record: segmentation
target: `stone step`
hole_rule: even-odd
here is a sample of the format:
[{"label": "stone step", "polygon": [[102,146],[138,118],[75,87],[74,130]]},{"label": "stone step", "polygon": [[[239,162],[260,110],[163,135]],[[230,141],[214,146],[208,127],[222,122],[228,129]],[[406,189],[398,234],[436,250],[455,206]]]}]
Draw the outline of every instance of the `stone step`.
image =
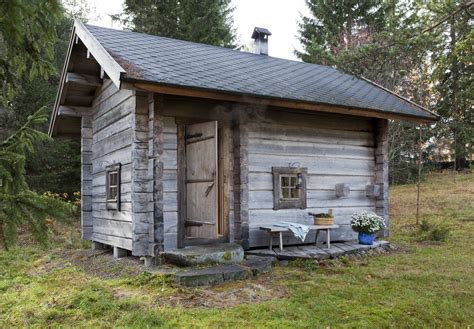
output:
[{"label": "stone step", "polygon": [[205,264],[236,264],[242,262],[244,259],[244,250],[239,244],[233,243],[220,243],[218,244],[202,245],[194,246],[190,246],[180,249],[163,252],[162,254],[166,262],[181,266],[193,266]]},{"label": "stone step", "polygon": [[250,257],[240,264],[231,264],[214,266],[206,268],[197,268],[184,271],[180,271],[172,274],[175,282],[181,285],[190,287],[214,285],[228,281],[233,281],[247,279],[247,278],[271,271],[272,265],[276,260],[276,258],[262,257]]}]

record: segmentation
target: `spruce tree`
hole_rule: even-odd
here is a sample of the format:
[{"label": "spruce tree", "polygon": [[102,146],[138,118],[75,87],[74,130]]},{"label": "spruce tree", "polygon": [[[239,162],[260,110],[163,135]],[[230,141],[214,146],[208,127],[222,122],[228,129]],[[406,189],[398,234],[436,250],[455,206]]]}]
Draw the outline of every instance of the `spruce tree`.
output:
[{"label": "spruce tree", "polygon": [[37,241],[43,244],[47,243],[48,231],[47,224],[51,217],[60,220],[66,219],[72,212],[73,206],[59,199],[45,195],[40,195],[30,190],[25,179],[25,166],[26,156],[32,154],[34,150],[33,146],[39,140],[45,140],[49,138],[47,135],[34,129],[34,125],[39,125],[48,120],[43,108],[28,117],[26,123],[7,139],[0,143],[0,243],[6,250],[15,243],[18,233],[18,229],[26,226]]},{"label": "spruce tree", "polygon": [[134,31],[139,32],[219,46],[230,47],[234,47],[235,37],[235,32],[232,26],[233,22],[232,15],[233,9],[230,5],[231,0],[189,0],[185,1],[173,0],[125,0],[123,14],[112,16],[115,20],[120,21],[125,27]]},{"label": "spruce tree", "polygon": [[430,18],[433,22],[438,22],[452,13],[457,12],[440,25],[435,31],[438,37],[436,45],[433,51],[432,60],[434,68],[433,80],[438,97],[436,105],[437,112],[442,115],[442,120],[436,131],[438,140],[449,139],[453,153],[454,167],[457,171],[467,167],[467,159],[472,157],[474,138],[473,108],[474,90],[473,76],[474,68],[474,58],[473,54],[474,44],[474,33],[472,17],[472,11],[474,7],[471,2],[470,10],[465,1],[455,0],[453,1],[433,1],[429,2]]},{"label": "spruce tree", "polygon": [[62,8],[59,0],[44,1],[40,0],[9,0],[0,2],[0,80],[2,84],[0,88],[0,103],[6,104],[14,95],[15,83],[25,75],[32,79],[39,75],[45,79],[55,72],[53,64],[53,44],[56,39],[55,27],[62,13]]}]

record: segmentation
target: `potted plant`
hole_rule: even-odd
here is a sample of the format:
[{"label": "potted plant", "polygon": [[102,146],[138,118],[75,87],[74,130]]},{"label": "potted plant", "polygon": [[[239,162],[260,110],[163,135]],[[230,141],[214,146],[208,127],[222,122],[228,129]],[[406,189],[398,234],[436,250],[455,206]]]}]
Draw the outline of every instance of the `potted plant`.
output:
[{"label": "potted plant", "polygon": [[358,233],[359,244],[368,245],[372,245],[375,237],[375,233],[385,228],[385,226],[383,218],[371,212],[363,211],[362,212],[356,213],[351,216],[351,225],[352,229]]},{"label": "potted plant", "polygon": [[332,209],[330,209],[329,208],[328,213],[316,213],[318,214],[312,213],[308,213],[308,214],[313,216],[314,221],[314,225],[333,225],[334,223],[334,218],[332,214]]}]

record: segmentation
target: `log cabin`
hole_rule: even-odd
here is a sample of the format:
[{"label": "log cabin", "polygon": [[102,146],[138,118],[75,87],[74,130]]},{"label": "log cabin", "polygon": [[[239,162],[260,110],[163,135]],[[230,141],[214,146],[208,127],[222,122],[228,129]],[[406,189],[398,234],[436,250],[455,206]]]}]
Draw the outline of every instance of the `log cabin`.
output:
[{"label": "log cabin", "polygon": [[[82,239],[113,247],[117,252],[153,258],[161,252],[189,246],[219,243],[238,243],[245,249],[267,246],[268,238],[258,227],[280,221],[311,223],[313,218],[307,212],[320,213],[332,209],[338,229],[332,232],[332,241],[346,241],[356,238],[350,227],[350,215],[361,210],[373,211],[383,217],[388,227],[388,120],[404,120],[427,124],[438,119],[436,114],[370,81],[343,73],[331,67],[275,58],[268,55],[269,30],[259,28],[254,29],[255,48],[252,53],[156,36],[88,25],[75,21],[49,128],[49,135],[80,138],[82,158],[81,217]],[[286,244],[302,243],[289,235],[284,237]]]}]

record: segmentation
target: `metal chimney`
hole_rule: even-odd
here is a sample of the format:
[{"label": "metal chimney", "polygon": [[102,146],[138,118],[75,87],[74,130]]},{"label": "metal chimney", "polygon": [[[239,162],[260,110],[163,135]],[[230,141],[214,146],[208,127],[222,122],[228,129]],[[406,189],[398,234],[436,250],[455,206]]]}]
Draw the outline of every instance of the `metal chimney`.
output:
[{"label": "metal chimney", "polygon": [[252,37],[254,40],[254,48],[253,52],[257,54],[264,55],[268,55],[268,38],[271,34],[271,33],[268,29],[259,27],[255,27],[253,33],[252,32]]}]

